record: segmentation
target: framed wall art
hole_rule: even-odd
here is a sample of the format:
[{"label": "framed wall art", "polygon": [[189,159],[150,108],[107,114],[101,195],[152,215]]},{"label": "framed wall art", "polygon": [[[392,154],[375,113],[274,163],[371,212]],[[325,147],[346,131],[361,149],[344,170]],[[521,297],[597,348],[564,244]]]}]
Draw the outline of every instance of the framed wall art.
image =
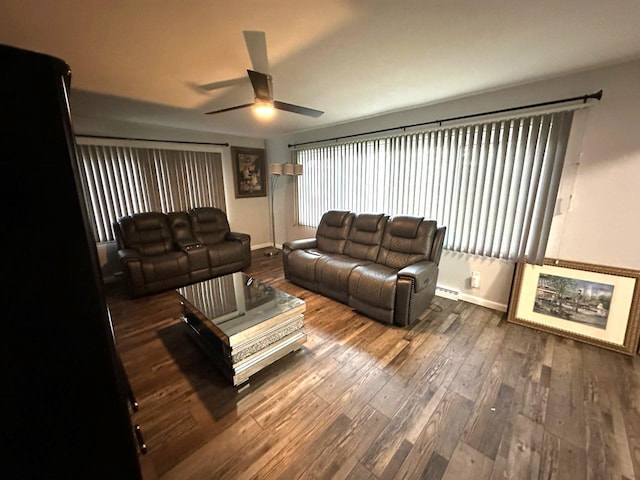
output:
[{"label": "framed wall art", "polygon": [[235,196],[237,198],[258,197],[267,195],[266,184],[266,154],[264,149],[237,147],[230,148],[234,178]]},{"label": "framed wall art", "polygon": [[545,259],[543,265],[533,265],[522,262],[517,263],[509,306],[507,320],[512,322],[630,355],[636,355],[640,333],[640,271],[553,259]]}]

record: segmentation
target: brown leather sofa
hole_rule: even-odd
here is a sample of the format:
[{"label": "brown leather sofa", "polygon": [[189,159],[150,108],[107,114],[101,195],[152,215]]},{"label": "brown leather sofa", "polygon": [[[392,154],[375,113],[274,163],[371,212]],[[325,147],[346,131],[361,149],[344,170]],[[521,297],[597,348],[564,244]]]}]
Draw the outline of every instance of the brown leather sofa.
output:
[{"label": "brown leather sofa", "polygon": [[226,214],[222,210],[211,207],[202,207],[185,211],[165,213],[157,212],[144,212],[122,217],[112,224],[118,247],[118,254],[130,295],[136,297],[174,288],[241,270],[251,265],[250,236],[246,234],[231,232]]},{"label": "brown leather sofa", "polygon": [[381,322],[403,326],[410,325],[430,304],[435,293],[438,271],[446,227],[437,227],[436,222],[417,217],[403,216],[390,217],[383,214],[355,214],[350,211],[327,211],[323,216],[314,238],[287,242],[283,246],[283,263],[285,278],[292,282],[349,305],[358,311]]}]

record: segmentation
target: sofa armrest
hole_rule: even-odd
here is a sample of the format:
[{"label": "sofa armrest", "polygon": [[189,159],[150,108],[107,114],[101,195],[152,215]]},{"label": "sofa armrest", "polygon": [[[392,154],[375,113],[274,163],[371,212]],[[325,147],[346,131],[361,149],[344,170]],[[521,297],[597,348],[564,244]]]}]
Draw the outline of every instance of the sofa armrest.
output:
[{"label": "sofa armrest", "polygon": [[303,239],[286,242],[283,245],[283,252],[288,253],[295,250],[302,249],[317,248],[317,242],[316,238],[306,238],[308,239]]},{"label": "sofa armrest", "polygon": [[122,263],[136,262],[140,262],[142,255],[138,251],[134,249],[125,248],[123,249],[119,249],[117,253],[120,261]]},{"label": "sofa armrest", "polygon": [[437,280],[438,271],[438,267],[436,263],[432,261],[422,261],[408,266],[398,271],[398,279],[404,279],[409,281],[412,283],[414,292],[418,292]]},{"label": "sofa armrest", "polygon": [[250,235],[243,233],[234,232],[230,232],[226,235],[225,239],[229,241],[239,241],[244,244],[249,245],[250,245]]},{"label": "sofa armrest", "polygon": [[252,262],[251,249],[251,238],[249,234],[242,233],[236,232],[228,232],[225,237],[225,240],[230,241],[235,241],[240,242],[242,251],[243,266],[240,268],[246,268],[250,266]]},{"label": "sofa armrest", "polygon": [[446,231],[446,227],[441,227],[436,230],[436,234],[434,240],[431,253],[431,260],[438,266],[440,260],[443,248]]},{"label": "sofa armrest", "polygon": [[438,271],[438,267],[436,263],[431,261],[421,261],[406,267],[397,272],[396,294],[393,323],[397,325],[404,326],[412,324],[427,308],[431,302],[435,293]]},{"label": "sofa armrest", "polygon": [[125,276],[130,294],[134,297],[142,295],[146,292],[144,277],[142,270],[141,254],[137,250],[131,249],[118,249],[118,255],[123,272]]}]

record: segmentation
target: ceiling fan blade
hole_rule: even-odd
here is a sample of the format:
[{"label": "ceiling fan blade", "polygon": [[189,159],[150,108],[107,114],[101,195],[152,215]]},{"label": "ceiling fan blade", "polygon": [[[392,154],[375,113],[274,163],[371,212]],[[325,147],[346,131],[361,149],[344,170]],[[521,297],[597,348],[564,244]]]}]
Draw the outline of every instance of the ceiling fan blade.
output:
[{"label": "ceiling fan blade", "polygon": [[321,116],[325,112],[305,107],[287,103],[278,101],[274,101],[273,104],[274,108],[295,113],[313,117],[317,118]]},{"label": "ceiling fan blade", "polygon": [[251,61],[254,70],[264,73],[268,73],[269,69],[266,42],[266,34],[262,31],[243,31],[244,38]]},{"label": "ceiling fan blade", "polygon": [[232,107],[231,107],[204,113],[207,114],[214,114],[226,112],[253,106],[255,104],[251,103],[248,103],[250,104],[245,104]]},{"label": "ceiling fan blade", "polygon": [[235,78],[221,81],[217,82],[208,83],[208,84],[197,85],[198,88],[208,91],[216,90],[219,89],[238,85],[246,82],[247,78],[245,77],[238,77],[240,78]]},{"label": "ceiling fan blade", "polygon": [[251,70],[247,70],[250,79],[254,90],[255,96],[257,99],[271,102],[272,98],[271,80],[269,75]]}]

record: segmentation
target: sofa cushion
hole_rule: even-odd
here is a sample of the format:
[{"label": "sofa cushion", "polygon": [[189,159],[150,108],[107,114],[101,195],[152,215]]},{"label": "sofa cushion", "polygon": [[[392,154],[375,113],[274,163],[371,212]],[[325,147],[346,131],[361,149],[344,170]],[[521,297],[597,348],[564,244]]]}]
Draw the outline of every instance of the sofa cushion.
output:
[{"label": "sofa cushion", "polygon": [[355,217],[345,246],[345,254],[356,259],[375,261],[378,255],[388,216],[381,214],[360,214]]},{"label": "sofa cushion", "polygon": [[230,229],[226,214],[220,209],[212,207],[199,207],[188,211],[192,226],[193,234],[200,243],[208,245],[217,244],[224,241]]},{"label": "sofa cushion", "polygon": [[393,222],[391,224],[390,232],[393,236],[413,239],[417,236],[418,230],[423,220],[421,217],[399,216],[393,218]]},{"label": "sofa cushion", "polygon": [[418,217],[397,216],[391,219],[387,224],[378,256],[377,263],[396,269],[401,269],[408,265],[430,258],[433,243],[437,227],[435,221],[428,221]]},{"label": "sofa cushion", "polygon": [[166,214],[167,220],[174,242],[175,247],[178,249],[182,249],[195,246],[199,244],[198,240],[193,236],[189,215],[185,212],[171,212]]},{"label": "sofa cushion", "polygon": [[324,214],[321,220],[321,223],[325,223],[328,226],[341,228],[344,224],[345,220],[350,213],[349,211],[337,211],[329,211]]},{"label": "sofa cushion", "polygon": [[244,248],[240,242],[232,241],[223,241],[216,244],[214,248],[208,248],[209,262],[211,269],[219,266],[243,261]]},{"label": "sofa cushion", "polygon": [[349,278],[353,269],[361,265],[366,265],[372,263],[371,261],[362,260],[339,254],[326,254],[317,260],[315,267],[315,279],[318,284],[320,292],[332,298],[347,302],[349,297]]},{"label": "sofa cushion", "polygon": [[297,280],[301,280],[309,284],[316,284],[315,266],[317,261],[323,257],[323,253],[316,249],[300,249],[291,251],[287,256],[288,270],[291,276]]},{"label": "sofa cushion", "polygon": [[351,272],[349,280],[349,295],[360,301],[371,305],[377,308],[382,308],[386,310],[393,310],[394,306],[395,298],[397,274],[397,270],[377,263],[373,263],[368,265],[354,268]]},{"label": "sofa cushion", "polygon": [[189,274],[190,268],[187,256],[184,252],[178,251],[171,251],[162,255],[142,256],[140,260],[145,283],[153,283],[175,278],[182,277],[184,281],[189,281]]},{"label": "sofa cushion", "polygon": [[327,211],[323,216],[321,220],[316,233],[317,245],[319,250],[329,253],[336,253],[343,254],[349,232],[354,218],[354,214],[347,211]]},{"label": "sofa cushion", "polygon": [[164,254],[173,250],[173,240],[164,214],[159,212],[145,212],[123,217],[119,219],[120,229],[122,233],[121,241],[124,247],[135,250],[144,256],[151,256]]}]

